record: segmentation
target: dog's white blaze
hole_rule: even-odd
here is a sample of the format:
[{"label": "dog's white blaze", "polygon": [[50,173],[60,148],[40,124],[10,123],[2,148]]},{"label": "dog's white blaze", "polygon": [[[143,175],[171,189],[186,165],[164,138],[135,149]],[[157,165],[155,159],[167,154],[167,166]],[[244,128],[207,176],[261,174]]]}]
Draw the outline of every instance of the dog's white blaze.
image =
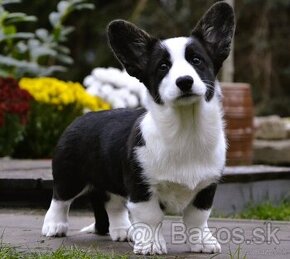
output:
[{"label": "dog's white blaze", "polygon": [[191,76],[194,81],[192,88],[192,92],[200,96],[204,96],[206,92],[206,87],[193,67],[189,64],[185,58],[185,50],[186,46],[189,42],[189,38],[183,37],[179,37],[177,38],[173,38],[162,41],[162,45],[163,44],[170,54],[170,58],[172,65],[167,75],[163,79],[159,87],[159,91],[161,98],[164,102],[174,102],[182,93],[176,84],[176,79],[183,76]]}]

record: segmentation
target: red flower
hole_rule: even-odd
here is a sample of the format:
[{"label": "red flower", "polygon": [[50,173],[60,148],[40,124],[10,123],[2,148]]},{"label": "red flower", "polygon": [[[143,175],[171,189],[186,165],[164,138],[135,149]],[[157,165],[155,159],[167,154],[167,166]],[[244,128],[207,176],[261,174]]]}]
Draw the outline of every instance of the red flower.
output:
[{"label": "red flower", "polygon": [[0,78],[0,127],[4,125],[4,122],[5,114],[14,114],[18,115],[21,121],[21,123],[25,124],[27,122],[27,118],[28,112],[30,108],[30,100],[32,100],[32,96],[25,90],[19,88],[18,82],[14,79],[12,78]]}]

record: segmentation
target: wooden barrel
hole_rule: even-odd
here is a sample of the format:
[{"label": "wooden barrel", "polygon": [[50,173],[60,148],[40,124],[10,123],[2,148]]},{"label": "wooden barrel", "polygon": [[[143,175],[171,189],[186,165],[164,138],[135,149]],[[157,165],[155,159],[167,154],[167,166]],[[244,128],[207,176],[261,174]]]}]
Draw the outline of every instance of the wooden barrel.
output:
[{"label": "wooden barrel", "polygon": [[227,165],[248,165],[252,163],[253,155],[253,139],[254,135],[253,118],[254,114],[252,98],[250,85],[245,83],[221,83],[223,96],[224,117],[226,124],[226,134],[228,142],[227,161]]}]

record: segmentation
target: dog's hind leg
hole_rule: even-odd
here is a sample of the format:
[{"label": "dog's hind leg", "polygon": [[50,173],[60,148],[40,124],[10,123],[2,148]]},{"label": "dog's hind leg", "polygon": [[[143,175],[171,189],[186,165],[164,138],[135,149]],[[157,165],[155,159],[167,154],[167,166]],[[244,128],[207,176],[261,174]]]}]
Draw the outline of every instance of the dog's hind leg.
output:
[{"label": "dog's hind leg", "polygon": [[95,189],[89,192],[90,199],[94,213],[95,219],[95,223],[81,229],[81,232],[91,233],[95,233],[99,235],[106,235],[109,231],[109,222],[108,215],[105,208],[105,203],[109,200],[109,196],[107,195],[105,191],[98,191]]},{"label": "dog's hind leg", "polygon": [[83,187],[80,191],[79,188],[75,188],[75,193],[69,198],[65,197],[65,198],[59,195],[60,194],[57,190],[57,185],[54,185],[53,197],[49,208],[45,216],[43,225],[42,230],[42,235],[47,236],[54,236],[58,237],[66,235],[68,230],[68,214],[70,206],[74,199],[78,197],[87,192],[88,188],[87,186]]},{"label": "dog's hind leg", "polygon": [[108,202],[107,202],[105,206],[108,214],[109,220],[109,232],[112,240],[115,241],[125,241],[129,239],[128,235],[128,231],[131,227],[131,223],[129,219],[129,215],[128,210],[126,207],[126,199],[120,196],[113,194],[109,193],[110,198]]}]

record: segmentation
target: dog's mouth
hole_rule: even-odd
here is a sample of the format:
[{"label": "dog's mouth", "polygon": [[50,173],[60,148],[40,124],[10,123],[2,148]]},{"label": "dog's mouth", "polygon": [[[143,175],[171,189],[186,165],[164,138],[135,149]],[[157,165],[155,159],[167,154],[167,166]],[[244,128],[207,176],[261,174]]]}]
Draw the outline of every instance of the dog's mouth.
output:
[{"label": "dog's mouth", "polygon": [[175,104],[178,105],[189,105],[196,102],[200,99],[201,95],[199,94],[194,93],[190,92],[185,92],[187,93],[183,93],[175,99]]},{"label": "dog's mouth", "polygon": [[178,99],[185,99],[193,97],[197,97],[200,96],[191,92],[189,93],[184,93],[177,98]]}]

